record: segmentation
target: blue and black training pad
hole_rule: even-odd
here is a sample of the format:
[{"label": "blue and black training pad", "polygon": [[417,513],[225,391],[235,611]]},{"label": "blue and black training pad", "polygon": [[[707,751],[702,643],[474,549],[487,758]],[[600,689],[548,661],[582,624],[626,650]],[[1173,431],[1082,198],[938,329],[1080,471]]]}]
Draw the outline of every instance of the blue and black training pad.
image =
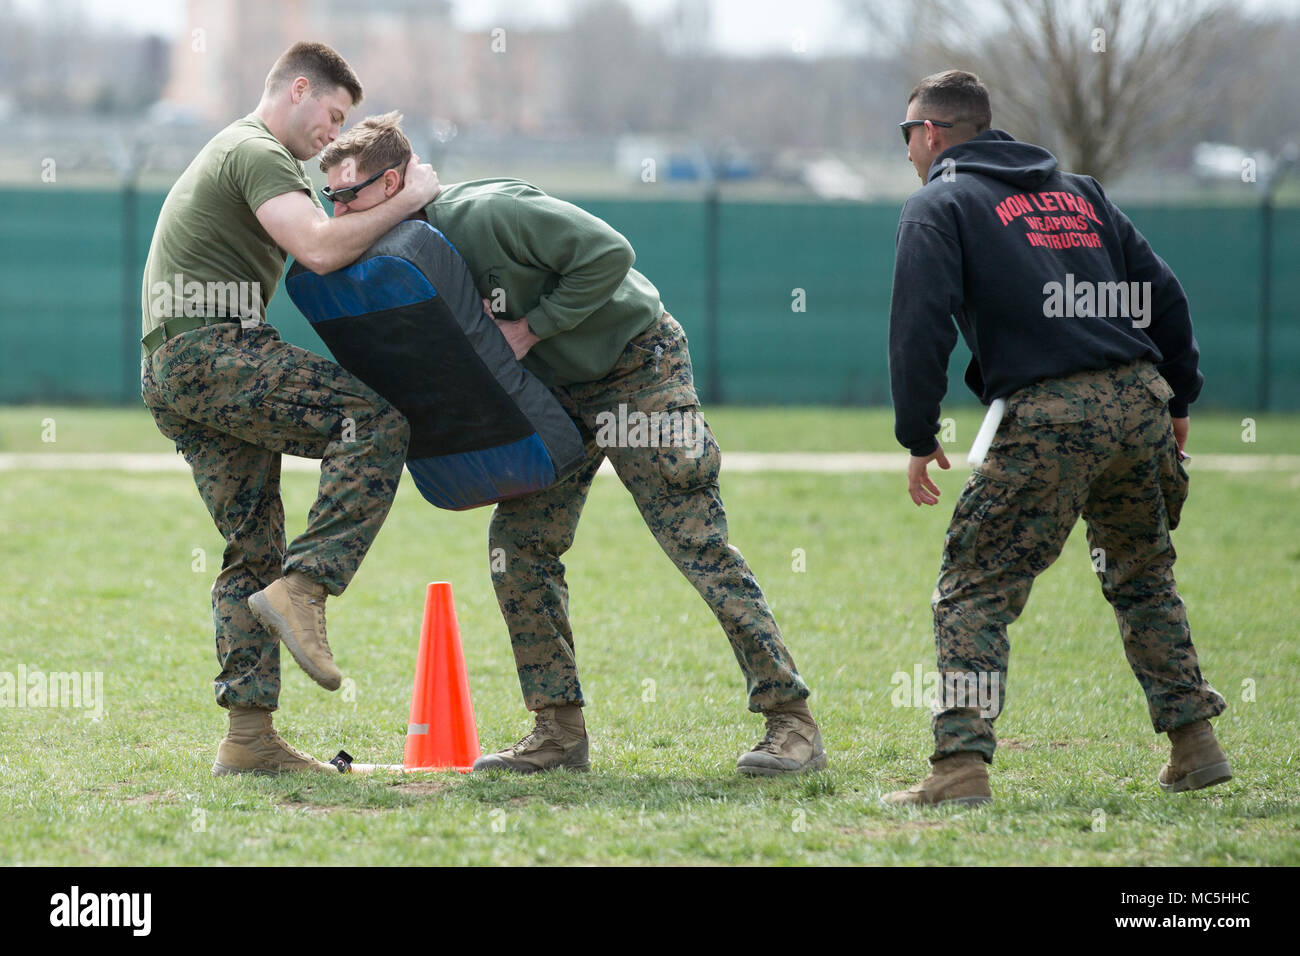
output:
[{"label": "blue and black training pad", "polygon": [[583,441],[574,423],[547,388],[519,364],[494,321],[486,315],[466,262],[442,233],[423,220],[401,222],[350,266],[321,277],[296,262],[286,278],[287,292],[338,362],[405,414],[411,427],[407,466],[419,490],[429,502],[443,509],[464,510],[543,489],[573,472],[584,458]]}]

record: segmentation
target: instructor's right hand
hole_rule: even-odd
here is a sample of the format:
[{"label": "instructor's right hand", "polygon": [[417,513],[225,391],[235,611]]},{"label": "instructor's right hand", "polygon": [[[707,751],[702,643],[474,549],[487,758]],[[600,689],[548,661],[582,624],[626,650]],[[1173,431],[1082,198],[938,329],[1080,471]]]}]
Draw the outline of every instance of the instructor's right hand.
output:
[{"label": "instructor's right hand", "polygon": [[410,194],[415,209],[423,208],[437,196],[441,189],[437,175],[430,164],[419,163],[418,154],[412,153],[404,174],[404,191]]},{"label": "instructor's right hand", "polygon": [[936,462],[940,468],[946,470],[950,468],[950,463],[941,445],[937,444],[934,452],[924,457],[910,456],[908,467],[908,492],[914,503],[919,506],[923,504],[932,506],[938,503],[941,491],[928,475],[927,466],[932,461]]}]

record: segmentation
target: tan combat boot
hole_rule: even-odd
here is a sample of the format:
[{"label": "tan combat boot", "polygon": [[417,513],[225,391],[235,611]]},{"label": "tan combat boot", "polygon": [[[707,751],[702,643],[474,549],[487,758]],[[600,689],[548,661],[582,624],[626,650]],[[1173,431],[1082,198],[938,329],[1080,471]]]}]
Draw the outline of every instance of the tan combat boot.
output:
[{"label": "tan combat boot", "polygon": [[500,769],[527,774],[559,768],[576,771],[589,770],[587,736],[581,707],[577,705],[562,705],[542,709],[536,712],[535,729],[507,750],[477,758],[472,767],[474,771]]},{"label": "tan combat boot", "polygon": [[772,776],[825,769],[827,761],[818,727],[812,716],[806,700],[801,699],[774,707],[764,712],[767,723],[766,735],[752,750],[742,755],[737,762],[737,771],[749,775]]},{"label": "tan combat boot", "polygon": [[248,603],[256,619],[289,650],[295,660],[317,683],[328,690],[338,690],[342,676],[334,661],[326,636],[324,604],[327,592],[323,586],[316,583],[300,572],[292,572],[249,597]]},{"label": "tan combat boot", "polygon": [[925,806],[949,804],[980,805],[992,802],[987,766],[981,754],[974,752],[958,752],[934,762],[930,774],[920,783],[907,790],[890,793],[880,798],[887,806],[910,805]]},{"label": "tan combat boot", "polygon": [[229,711],[229,731],[219,745],[217,757],[212,769],[213,776],[247,773],[270,775],[299,771],[338,773],[336,766],[321,762],[289,746],[278,734],[272,725],[272,712],[266,709],[231,707]]},{"label": "tan combat boot", "polygon": [[1171,743],[1171,754],[1168,762],[1158,774],[1157,782],[1162,789],[1169,792],[1180,792],[1205,788],[1232,779],[1227,757],[1219,745],[1208,720],[1200,720],[1167,732]]}]

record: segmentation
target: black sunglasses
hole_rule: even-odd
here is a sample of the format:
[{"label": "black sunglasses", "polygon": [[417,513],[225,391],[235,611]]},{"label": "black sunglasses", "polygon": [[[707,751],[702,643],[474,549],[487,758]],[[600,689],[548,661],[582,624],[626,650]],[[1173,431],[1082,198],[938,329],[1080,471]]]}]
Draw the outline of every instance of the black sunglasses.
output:
[{"label": "black sunglasses", "polygon": [[399,168],[407,163],[403,161],[378,172],[362,183],[338,189],[337,192],[327,185],[320,190],[323,197],[333,203],[349,203],[355,200],[360,191],[380,178],[388,171]]},{"label": "black sunglasses", "polygon": [[[910,144],[909,136],[911,128],[925,124],[927,120],[919,120],[904,121],[899,123],[902,137],[905,144]],[[951,128],[954,124],[950,122],[931,120],[927,121],[933,125],[938,127]]]}]

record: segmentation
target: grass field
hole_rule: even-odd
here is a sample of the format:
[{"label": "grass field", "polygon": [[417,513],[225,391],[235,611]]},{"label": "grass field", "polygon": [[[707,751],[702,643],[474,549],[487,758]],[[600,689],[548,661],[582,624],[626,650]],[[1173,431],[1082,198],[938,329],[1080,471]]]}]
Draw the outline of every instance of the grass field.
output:
[{"label": "grass field", "polygon": [[[187,473],[0,470],[0,670],[103,672],[103,719],[70,708],[0,708],[0,864],[462,864],[520,863],[697,864],[1300,864],[1297,770],[1300,562],[1297,472],[1196,472],[1191,499],[1177,533],[1178,575],[1205,675],[1230,701],[1216,729],[1233,762],[1234,781],[1196,794],[1165,795],[1153,784],[1168,744],[1154,735],[1077,528],[1060,561],[1039,579],[1024,616],[1011,630],[1012,658],[992,780],[996,804],[979,810],[896,811],[878,805],[879,793],[912,783],[925,772],[930,740],[927,709],[892,706],[892,674],[934,667],[929,605],[942,539],[965,470],[938,474],[945,501],[933,510],[912,507],[899,474],[725,474],[722,482],[733,536],[762,582],[806,680],[832,762],[828,772],[795,779],[751,780],[734,774],[735,758],[761,737],[762,719],[746,712],[736,661],[707,609],[658,549],[617,480],[598,479],[567,566],[592,749],[589,775],[215,779],[208,774],[225,721],[209,691],[215,670],[208,593],[223,547]],[[352,700],[320,690],[286,657],[278,727],[293,744],[326,758],[342,746],[363,762],[400,762],[425,582],[452,580],[484,750],[510,744],[530,727],[486,569],[486,510],[455,514],[432,510],[406,478],[384,531],[346,595],[330,604],[330,643],[356,690]],[[716,409],[708,415],[725,451],[894,451],[888,411]],[[170,451],[142,411],[0,408],[0,452]],[[1300,450],[1300,417],[1259,416],[1254,444],[1242,442],[1241,415],[1193,418],[1192,453],[1293,454]],[[286,474],[283,487],[291,534],[302,527],[316,485],[311,474]],[[979,411],[957,412],[958,448],[968,447]],[[41,442],[44,418],[57,423],[57,441]]]}]

